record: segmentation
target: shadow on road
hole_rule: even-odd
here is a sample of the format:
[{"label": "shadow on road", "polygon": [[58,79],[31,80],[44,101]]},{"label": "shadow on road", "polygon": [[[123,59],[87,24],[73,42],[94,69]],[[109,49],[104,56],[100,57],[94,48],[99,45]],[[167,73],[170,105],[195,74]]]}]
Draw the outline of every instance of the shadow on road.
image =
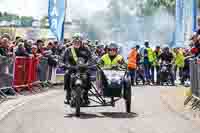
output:
[{"label": "shadow on road", "polygon": [[[86,119],[101,118],[110,118],[125,119],[138,117],[138,114],[136,113],[132,113],[116,112],[99,112],[98,114],[82,113],[80,114],[82,115],[78,118],[82,119]],[[75,114],[67,114],[63,117],[66,118],[71,118],[76,117]]]},{"label": "shadow on road", "polygon": [[102,115],[106,117],[113,118],[133,118],[138,117],[138,114],[136,113],[131,113],[117,112],[101,112]]}]

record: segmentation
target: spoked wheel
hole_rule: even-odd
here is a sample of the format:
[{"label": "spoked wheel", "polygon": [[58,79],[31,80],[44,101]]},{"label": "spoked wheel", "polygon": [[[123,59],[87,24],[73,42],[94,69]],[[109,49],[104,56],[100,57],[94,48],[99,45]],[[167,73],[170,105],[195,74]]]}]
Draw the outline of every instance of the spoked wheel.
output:
[{"label": "spoked wheel", "polygon": [[75,110],[76,112],[75,113],[76,117],[80,117],[80,113],[81,101],[81,88],[79,87],[77,87],[75,99]]},{"label": "spoked wheel", "polygon": [[125,101],[126,108],[126,112],[129,113],[131,112],[131,91],[132,93],[131,88],[132,87],[128,88],[126,92],[127,93],[126,96],[127,94]]}]

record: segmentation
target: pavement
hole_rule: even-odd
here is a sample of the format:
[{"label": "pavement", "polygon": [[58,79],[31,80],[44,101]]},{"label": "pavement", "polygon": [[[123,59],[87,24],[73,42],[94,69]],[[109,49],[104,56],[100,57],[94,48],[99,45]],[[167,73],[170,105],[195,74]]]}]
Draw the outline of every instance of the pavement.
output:
[{"label": "pavement", "polygon": [[125,108],[124,101],[120,100],[116,105],[116,107],[82,108],[81,109],[82,114],[80,118],[76,118],[74,115],[74,110],[63,104],[64,97],[64,93],[62,87],[58,88],[42,93],[30,96],[23,96],[14,100],[10,100],[0,104],[0,132],[3,133],[81,133],[144,133],[199,133],[200,129],[200,125],[195,121],[183,115],[185,106],[183,106],[184,96],[180,87],[175,87],[141,86],[139,87],[133,87],[132,102],[132,113],[128,114],[125,113]]},{"label": "pavement", "polygon": [[190,88],[180,87],[180,86],[174,90],[165,90],[161,91],[161,100],[166,103],[169,107],[170,108],[178,113],[183,117],[188,120],[192,121],[196,124],[200,125],[200,111],[198,110],[192,110],[191,103],[184,105],[184,102],[188,96],[191,96],[191,92]]}]

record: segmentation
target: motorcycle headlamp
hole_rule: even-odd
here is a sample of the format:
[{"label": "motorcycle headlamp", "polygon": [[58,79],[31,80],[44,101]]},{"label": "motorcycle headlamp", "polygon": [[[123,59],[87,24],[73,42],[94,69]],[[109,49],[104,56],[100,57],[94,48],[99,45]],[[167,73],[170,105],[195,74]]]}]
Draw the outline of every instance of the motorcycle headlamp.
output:
[{"label": "motorcycle headlamp", "polygon": [[82,80],[78,79],[75,81],[75,85],[82,85],[83,84]]}]

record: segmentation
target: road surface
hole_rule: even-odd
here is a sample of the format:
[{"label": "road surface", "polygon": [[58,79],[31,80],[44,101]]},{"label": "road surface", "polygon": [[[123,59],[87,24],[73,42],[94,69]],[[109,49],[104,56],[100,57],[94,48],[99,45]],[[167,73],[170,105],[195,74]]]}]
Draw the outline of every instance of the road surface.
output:
[{"label": "road surface", "polygon": [[166,89],[176,89],[173,87],[152,87],[137,87],[133,88],[133,92],[132,103],[133,101],[132,110],[134,113],[127,115],[125,112],[124,104],[123,100],[119,101],[115,108],[110,107],[90,108],[85,108],[80,110],[83,112],[80,119],[73,116],[73,110],[63,104],[63,100],[64,96],[62,89],[54,90],[54,92],[50,94],[50,90],[46,95],[35,98],[20,106],[11,112],[4,118],[0,122],[0,133],[199,133],[200,131],[200,127],[199,127],[191,121],[184,118],[179,113],[174,111],[161,100],[160,99],[160,91]]}]

